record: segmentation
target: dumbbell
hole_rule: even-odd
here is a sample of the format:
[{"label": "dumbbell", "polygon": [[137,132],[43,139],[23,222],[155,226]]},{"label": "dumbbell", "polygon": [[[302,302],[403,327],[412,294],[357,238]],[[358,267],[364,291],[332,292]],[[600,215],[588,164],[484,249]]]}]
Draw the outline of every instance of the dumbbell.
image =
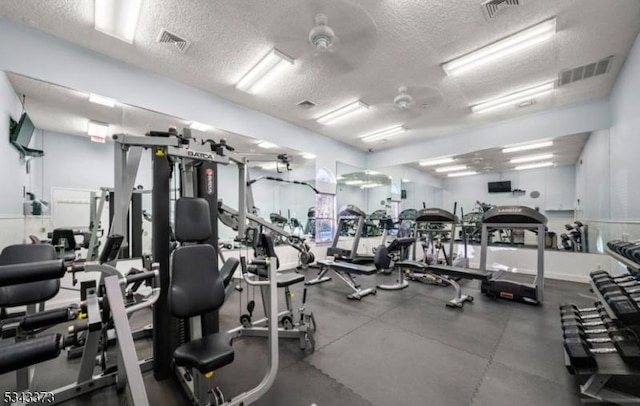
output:
[{"label": "dumbbell", "polygon": [[579,327],[585,328],[590,327],[597,327],[607,329],[618,329],[619,325],[617,322],[606,316],[603,316],[601,320],[587,321],[578,316],[571,315],[569,316],[563,317],[561,321],[562,329],[565,330],[572,328]]},{"label": "dumbbell", "polygon": [[600,314],[584,314],[587,313],[591,313],[596,312],[600,309],[596,307],[580,308],[574,304],[561,304],[560,307],[560,313],[562,318],[567,316],[574,315],[579,317],[583,320],[593,319],[600,318]]},{"label": "dumbbell", "polygon": [[636,300],[623,292],[608,292],[603,295],[605,301],[618,318],[625,324],[640,324],[640,308]]},{"label": "dumbbell", "polygon": [[595,282],[599,280],[609,280],[618,283],[622,283],[626,282],[637,281],[635,277],[628,275],[611,276],[608,272],[602,270],[598,270],[590,273],[591,279]]},{"label": "dumbbell", "polygon": [[640,345],[635,337],[619,332],[615,332],[611,337],[608,342],[612,343],[614,347],[604,347],[596,348],[592,347],[591,343],[579,335],[574,335],[564,338],[563,345],[570,359],[572,366],[579,368],[593,368],[597,366],[595,354],[617,354],[626,361],[633,362],[640,360]]}]

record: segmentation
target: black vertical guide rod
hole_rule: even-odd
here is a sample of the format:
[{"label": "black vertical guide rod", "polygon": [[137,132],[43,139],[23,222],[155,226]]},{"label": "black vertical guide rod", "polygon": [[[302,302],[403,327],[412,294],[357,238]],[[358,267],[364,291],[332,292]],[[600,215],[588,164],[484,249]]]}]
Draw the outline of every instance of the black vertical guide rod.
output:
[{"label": "black vertical guide rod", "polygon": [[[211,227],[212,232],[210,238],[205,243],[209,244],[216,250],[216,254],[219,249],[218,244],[218,164],[212,162],[204,161],[196,168],[195,175],[197,185],[196,192],[196,196],[205,199],[209,204]],[[205,314],[201,317],[202,335],[209,335],[219,332],[219,313],[216,311]],[[211,271],[219,274],[218,263],[217,261],[211,265]]]},{"label": "black vertical guide rod", "polygon": [[157,380],[168,379],[171,375],[171,365],[177,332],[177,323],[170,313],[168,305],[168,291],[170,279],[169,261],[170,255],[170,182],[171,169],[169,161],[166,155],[166,148],[154,147],[152,160],[153,164],[152,221],[152,246],[153,260],[159,264],[160,284],[160,297],[154,306],[153,319],[153,339],[154,375]]},{"label": "black vertical guide rod", "polygon": [[[126,244],[123,244],[120,250],[119,258],[124,259],[131,258],[131,247],[132,245],[130,232],[131,222],[131,209],[127,213],[127,218],[126,225],[127,223],[126,234]],[[111,230],[114,216],[115,206],[115,195],[114,191],[110,191],[108,197],[109,195],[109,235],[111,234]],[[133,198],[135,194],[133,194],[132,197]]]},{"label": "black vertical guide rod", "polygon": [[137,193],[133,192],[132,197],[130,216],[131,221],[130,224],[131,234],[130,232],[131,239],[129,242],[131,257],[134,258],[141,258],[142,256],[142,193]]}]

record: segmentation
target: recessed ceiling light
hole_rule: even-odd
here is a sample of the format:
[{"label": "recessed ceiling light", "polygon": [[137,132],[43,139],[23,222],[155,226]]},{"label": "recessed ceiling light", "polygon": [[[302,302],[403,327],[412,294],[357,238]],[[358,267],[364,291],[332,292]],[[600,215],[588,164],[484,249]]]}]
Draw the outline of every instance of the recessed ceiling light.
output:
[{"label": "recessed ceiling light", "polygon": [[328,125],[345,118],[350,117],[357,113],[367,111],[369,108],[369,106],[359,100],[350,103],[328,113],[320,117],[316,120],[319,124]]},{"label": "recessed ceiling light", "polygon": [[396,126],[382,130],[377,131],[373,133],[363,136],[359,137],[362,141],[367,143],[372,142],[386,138],[390,138],[403,133],[406,132],[406,128],[402,126]]},{"label": "recessed ceiling light", "polygon": [[545,41],[553,37],[556,33],[556,18],[546,21],[489,45],[472,52],[442,65],[446,74],[451,76],[471,70],[482,65],[499,59]]},{"label": "recessed ceiling light", "polygon": [[508,153],[524,151],[529,150],[538,149],[552,146],[554,142],[550,141],[546,141],[544,142],[543,142],[531,144],[519,146],[511,147],[504,148],[502,151],[504,153]]},{"label": "recessed ceiling light", "polygon": [[89,101],[92,103],[99,104],[108,107],[112,108],[116,105],[116,100],[102,96],[92,93],[89,96]]},{"label": "recessed ceiling light", "polygon": [[103,33],[114,37],[127,43],[132,44],[135,36],[141,10],[142,0],[95,0],[94,5],[94,28]]},{"label": "recessed ceiling light", "polygon": [[544,154],[540,155],[533,155],[517,158],[510,160],[510,163],[523,163],[536,161],[545,160],[553,158],[554,154]]},{"label": "recessed ceiling light", "polygon": [[348,181],[343,182],[347,185],[353,186],[354,185],[360,185],[364,183],[364,181],[362,180],[352,180]]},{"label": "recessed ceiling light", "polygon": [[525,165],[515,167],[515,170],[523,170],[539,168],[548,167],[554,165],[554,163],[552,162],[542,162],[544,163],[540,163]]},{"label": "recessed ceiling light", "polygon": [[265,141],[262,141],[258,143],[257,146],[264,149],[269,149],[277,147],[276,145]]},{"label": "recessed ceiling light", "polygon": [[368,183],[370,184],[365,184],[359,187],[362,189],[372,188],[376,187],[383,186],[382,184],[378,183]]},{"label": "recessed ceiling light", "polygon": [[95,137],[104,139],[108,136],[109,126],[108,124],[90,120],[88,123],[87,132],[88,136]]},{"label": "recessed ceiling light", "polygon": [[285,69],[294,65],[294,60],[274,48],[268,52],[265,56],[244,75],[236,85],[237,89],[245,92],[251,94],[257,93],[274,80],[274,78],[284,71]]},{"label": "recessed ceiling light", "polygon": [[211,127],[209,125],[197,122],[193,122],[188,126],[192,129],[193,129],[204,132],[208,131]]},{"label": "recessed ceiling light", "polygon": [[438,165],[450,163],[455,161],[455,159],[451,158],[442,158],[444,159],[440,159],[429,161],[424,161],[419,163],[420,166],[436,166]]},{"label": "recessed ceiling light", "polygon": [[436,169],[436,172],[442,173],[445,172],[451,172],[463,170],[467,169],[467,166],[465,165],[459,165],[455,166],[443,167]]},{"label": "recessed ceiling light", "polygon": [[304,159],[315,159],[316,157],[316,155],[311,153],[303,153],[302,156]]},{"label": "recessed ceiling light", "polygon": [[555,87],[554,82],[546,82],[546,83],[538,85],[490,100],[473,105],[470,109],[475,113],[483,113],[495,109],[505,107],[515,107],[523,101],[529,100],[533,97],[539,96],[553,91]]},{"label": "recessed ceiling light", "polygon": [[450,177],[457,177],[473,175],[477,174],[477,172],[473,171],[468,171],[464,172],[461,172],[451,173],[446,176]]}]

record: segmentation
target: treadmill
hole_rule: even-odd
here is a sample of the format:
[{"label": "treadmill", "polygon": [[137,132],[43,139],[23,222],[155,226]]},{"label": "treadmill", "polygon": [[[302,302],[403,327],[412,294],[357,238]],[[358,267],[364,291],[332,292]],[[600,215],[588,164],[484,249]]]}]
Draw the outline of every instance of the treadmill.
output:
[{"label": "treadmill", "polygon": [[497,272],[492,278],[481,281],[481,292],[490,297],[506,299],[531,304],[538,304],[543,302],[544,294],[544,259],[545,237],[547,218],[539,212],[526,206],[501,206],[490,209],[483,216],[481,239],[480,271],[487,271],[487,258],[489,234],[493,231],[504,229],[516,229],[527,230],[537,233],[538,256],[537,261],[537,274],[532,283],[525,283],[509,280],[505,277],[508,272]]},{"label": "treadmill", "polygon": [[[327,256],[331,256],[340,261],[344,261],[357,264],[365,264],[374,262],[374,255],[364,254],[358,254],[357,252],[365,221],[366,213],[355,205],[347,205],[340,209],[338,220],[338,225],[335,235],[333,239],[332,246],[327,249]],[[338,248],[338,244],[342,223],[356,220],[356,230],[351,249]]]}]

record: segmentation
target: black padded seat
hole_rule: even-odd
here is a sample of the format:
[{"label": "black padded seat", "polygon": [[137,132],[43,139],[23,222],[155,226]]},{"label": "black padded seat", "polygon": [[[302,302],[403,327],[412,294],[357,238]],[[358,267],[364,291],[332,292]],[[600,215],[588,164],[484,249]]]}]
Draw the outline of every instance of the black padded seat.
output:
[{"label": "black padded seat", "polygon": [[[56,279],[33,282],[16,285],[0,287],[0,307],[8,307],[23,306],[43,302],[52,299],[58,292],[60,288],[60,279]],[[12,265],[45,261],[56,260],[56,253],[53,247],[48,244],[18,244],[5,247],[0,254],[0,265]]]},{"label": "black padded seat", "polygon": [[229,285],[238,266],[239,266],[240,262],[237,258],[233,257],[229,257],[225,262],[219,272],[222,279],[225,287]]},{"label": "black padded seat", "polygon": [[234,350],[231,344],[233,338],[228,334],[223,332],[206,336],[199,339],[192,340],[179,346],[174,353],[175,365],[194,368],[204,374],[214,371],[234,361]]},{"label": "black padded seat", "polygon": [[[304,281],[305,277],[304,275],[293,272],[287,273],[277,273],[277,288],[287,287]],[[268,278],[267,270],[267,266],[266,261],[262,260],[254,260],[251,265],[247,269],[247,271],[253,274],[263,278]]]}]

